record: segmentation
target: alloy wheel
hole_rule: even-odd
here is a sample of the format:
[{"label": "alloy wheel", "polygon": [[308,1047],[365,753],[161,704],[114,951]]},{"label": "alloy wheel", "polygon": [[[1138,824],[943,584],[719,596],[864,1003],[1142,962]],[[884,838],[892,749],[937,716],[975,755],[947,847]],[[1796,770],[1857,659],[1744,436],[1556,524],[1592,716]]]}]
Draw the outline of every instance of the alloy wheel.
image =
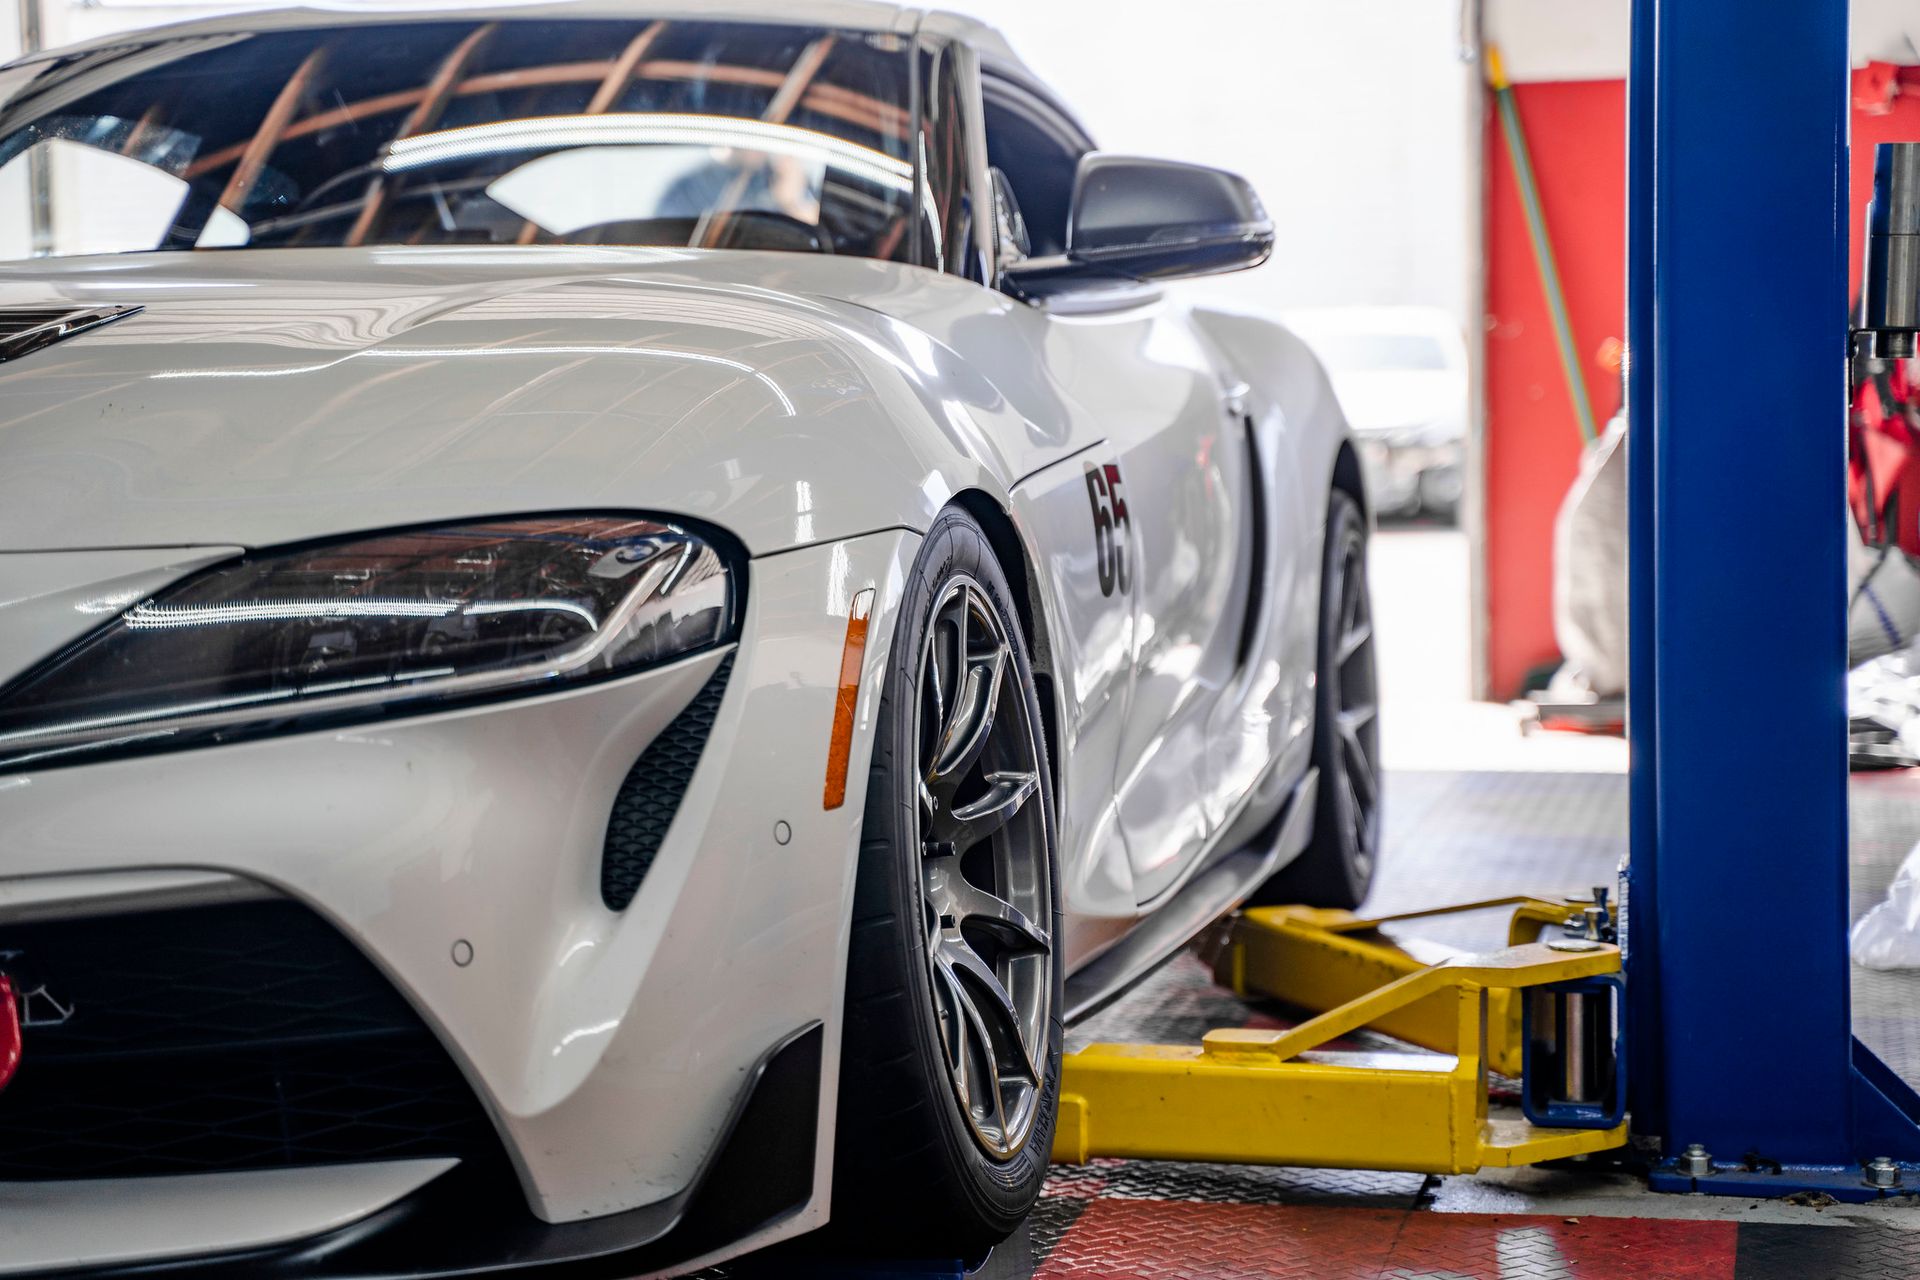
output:
[{"label": "alloy wheel", "polygon": [[964,575],[948,583],[934,609],[921,660],[917,728],[918,828],[921,879],[934,1005],[947,1067],[959,1106],[980,1146],[994,1159],[1010,1159],[1022,1149],[1038,1118],[1049,1050],[1056,957],[1051,936],[1053,892],[1048,830],[1040,798],[1040,754],[1007,635],[980,585]]},{"label": "alloy wheel", "polygon": [[1378,839],[1380,794],[1379,775],[1378,698],[1373,629],[1366,571],[1366,542],[1357,534],[1345,540],[1339,564],[1338,600],[1333,637],[1332,667],[1335,749],[1341,765],[1335,800],[1354,839],[1352,866],[1357,878],[1364,882],[1371,873]]}]

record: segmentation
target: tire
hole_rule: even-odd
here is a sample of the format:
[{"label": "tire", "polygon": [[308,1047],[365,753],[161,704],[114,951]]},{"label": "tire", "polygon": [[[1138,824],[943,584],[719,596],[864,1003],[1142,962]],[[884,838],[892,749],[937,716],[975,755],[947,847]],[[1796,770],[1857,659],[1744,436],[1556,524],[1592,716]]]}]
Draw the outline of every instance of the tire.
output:
[{"label": "tire", "polygon": [[1354,909],[1365,899],[1378,863],[1382,790],[1379,762],[1377,676],[1366,565],[1368,525],[1355,498],[1336,488],[1331,494],[1323,559],[1317,653],[1313,761],[1319,770],[1313,838],[1307,850],[1259,888],[1250,900],[1255,905],[1287,903]]},{"label": "tire", "polygon": [[[1009,1235],[1032,1209],[1047,1171],[1058,1098],[1063,1006],[1055,819],[1042,722],[1030,661],[1010,589],[980,526],[962,512],[948,511],[931,528],[906,584],[879,707],[853,908],[839,1092],[831,1235],[861,1252],[916,1257],[976,1257]],[[960,678],[957,617],[967,621],[967,681]],[[968,758],[982,703],[974,689],[984,692],[985,726],[978,751]]]}]

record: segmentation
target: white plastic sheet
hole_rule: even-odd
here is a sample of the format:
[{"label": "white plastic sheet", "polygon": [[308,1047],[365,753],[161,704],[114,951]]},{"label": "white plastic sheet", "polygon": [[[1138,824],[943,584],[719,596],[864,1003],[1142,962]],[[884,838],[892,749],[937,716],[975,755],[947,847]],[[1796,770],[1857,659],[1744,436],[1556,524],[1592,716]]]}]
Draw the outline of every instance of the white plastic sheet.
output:
[{"label": "white plastic sheet", "polygon": [[1587,692],[1606,698],[1625,692],[1627,673],[1627,486],[1624,414],[1618,414],[1582,455],[1579,473],[1560,510],[1555,524],[1553,601],[1555,636],[1566,662],[1555,680],[1555,690],[1566,693]]},{"label": "white plastic sheet", "polygon": [[1850,952],[1855,963],[1874,970],[1920,969],[1920,845],[1916,845],[1905,858],[1889,890],[1888,898],[1873,908],[1854,925],[1850,934]]},{"label": "white plastic sheet", "polygon": [[[1606,696],[1624,693],[1627,673],[1627,489],[1624,415],[1617,415],[1582,455],[1579,473],[1558,514],[1555,530],[1554,617],[1556,637],[1565,660],[1555,687]],[[1896,549],[1865,546],[1853,519],[1845,515],[1849,552],[1849,668],[1905,650],[1920,634],[1920,568]],[[1868,686],[1920,675],[1920,665],[1909,662],[1870,675]]]},{"label": "white plastic sheet", "polygon": [[1875,548],[1865,545],[1852,518],[1847,516],[1849,597],[1848,626],[1849,667],[1855,667],[1906,647],[1920,631],[1920,571],[1896,548]]}]

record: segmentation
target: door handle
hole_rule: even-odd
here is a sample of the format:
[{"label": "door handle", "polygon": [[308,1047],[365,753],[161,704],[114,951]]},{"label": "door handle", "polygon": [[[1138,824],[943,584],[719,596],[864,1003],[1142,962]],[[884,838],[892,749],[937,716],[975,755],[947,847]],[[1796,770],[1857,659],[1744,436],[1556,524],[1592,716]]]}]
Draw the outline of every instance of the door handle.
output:
[{"label": "door handle", "polygon": [[1227,415],[1237,420],[1244,418],[1247,414],[1247,399],[1250,389],[1246,383],[1240,382],[1223,388],[1223,408]]}]

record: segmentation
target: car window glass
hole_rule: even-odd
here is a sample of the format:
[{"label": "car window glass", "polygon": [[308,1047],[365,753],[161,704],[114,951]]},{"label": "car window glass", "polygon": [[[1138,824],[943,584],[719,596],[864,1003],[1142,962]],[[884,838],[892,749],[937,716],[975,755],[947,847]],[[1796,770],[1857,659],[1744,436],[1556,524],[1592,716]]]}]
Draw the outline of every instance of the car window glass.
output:
[{"label": "car window glass", "polygon": [[995,208],[995,239],[999,264],[1004,269],[1031,256],[1031,242],[1017,198],[1005,173],[996,167],[990,170]]},{"label": "car window glass", "polygon": [[749,23],[575,19],[383,23],[146,41],[14,69],[3,87],[14,94],[0,113],[0,258],[170,249],[463,243],[672,245],[827,252],[905,260],[912,250],[914,176],[907,43],[896,35]]},{"label": "car window glass", "polygon": [[927,185],[922,234],[928,239],[922,255],[929,265],[979,281],[984,281],[983,255],[976,235],[990,234],[990,228],[976,228],[970,187],[972,171],[959,79],[951,49],[945,47],[921,51],[921,73],[924,92],[919,143]]},{"label": "car window glass", "polygon": [[984,118],[989,164],[1002,173],[1019,211],[1032,256],[1054,256],[1065,252],[1073,184],[1079,159],[1092,147],[1080,129],[1026,89],[991,76],[984,81]]}]

